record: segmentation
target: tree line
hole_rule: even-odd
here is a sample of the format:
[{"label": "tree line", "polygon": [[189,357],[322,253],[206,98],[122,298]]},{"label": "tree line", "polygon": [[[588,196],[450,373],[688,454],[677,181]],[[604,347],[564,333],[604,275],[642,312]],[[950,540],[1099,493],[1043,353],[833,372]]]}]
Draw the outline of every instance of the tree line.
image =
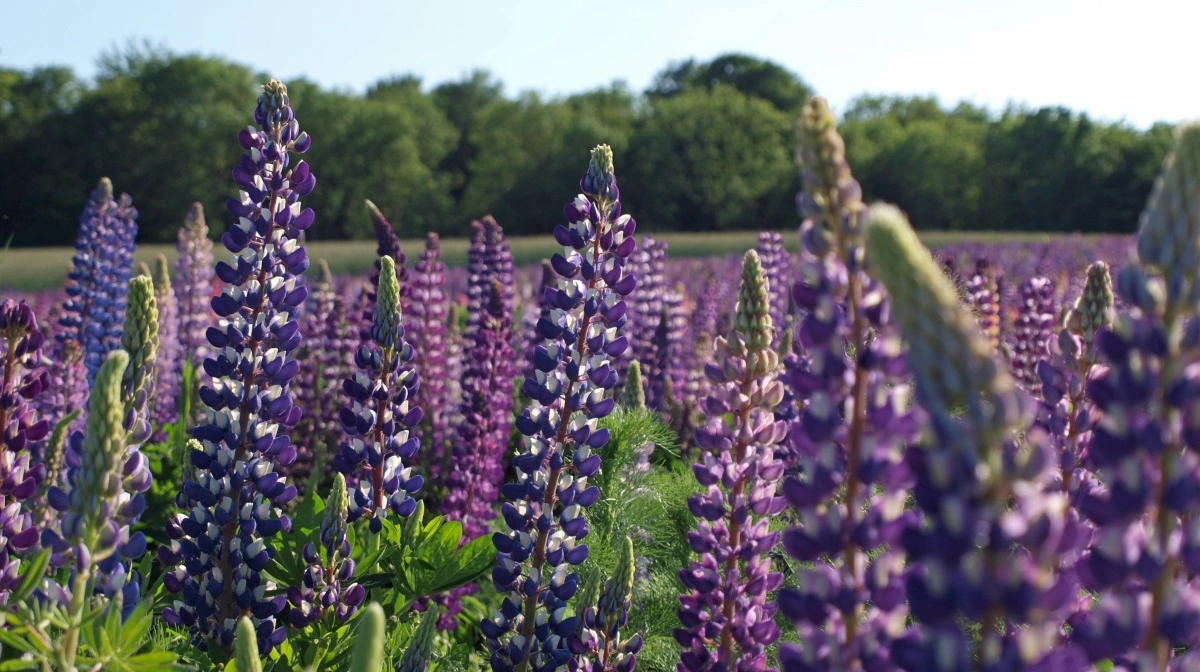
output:
[{"label": "tree line", "polygon": [[[795,199],[800,182],[793,157],[797,111],[813,91],[800,77],[775,63],[733,53],[704,63],[692,60],[667,66],[644,93],[621,84],[553,99],[530,92],[507,96],[501,83],[484,70],[430,88],[413,75],[383,79],[362,94],[326,88],[304,79],[287,81],[294,108],[314,140],[308,159],[319,169],[320,183],[309,201],[320,215],[312,239],[365,239],[373,234],[363,199],[376,201],[405,238],[431,231],[464,236],[470,220],[491,212],[510,234],[545,233],[561,220],[560,204],[578,178],[590,147],[604,141],[616,151],[626,207],[649,230],[710,230],[788,228],[796,224]],[[172,241],[192,200],[206,205],[216,232],[223,231],[224,200],[233,192],[229,174],[240,150],[232,138],[248,122],[262,73],[219,58],[135,48],[102,56],[96,78],[87,82],[67,68],[0,69],[0,238],[17,246],[70,244],[84,197],[102,174],[135,199],[142,242]],[[841,124],[850,161],[867,197],[897,202],[922,228],[956,230],[1023,230],[1131,232],[1173,134],[1167,123],[1140,130],[1121,123],[1104,123],[1064,108],[987,110],[964,102],[949,108],[933,98],[865,96],[851,102]]]}]

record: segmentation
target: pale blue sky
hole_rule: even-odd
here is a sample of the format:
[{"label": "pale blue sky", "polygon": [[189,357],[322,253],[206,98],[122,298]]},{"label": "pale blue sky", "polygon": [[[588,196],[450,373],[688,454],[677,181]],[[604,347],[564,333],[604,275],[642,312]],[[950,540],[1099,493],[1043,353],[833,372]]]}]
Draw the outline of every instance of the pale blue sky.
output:
[{"label": "pale blue sky", "polygon": [[586,90],[620,79],[641,91],[669,61],[740,51],[772,59],[798,73],[838,108],[859,93],[937,94],[943,101],[968,100],[1000,110],[1009,100],[1035,106],[1061,104],[1107,120],[1125,120],[1137,126],[1200,116],[1195,26],[1200,22],[1200,3],[1190,0],[1013,0],[979,3],[971,0],[878,0],[809,2],[800,0],[610,0],[585,3],[568,0],[504,1],[308,0],[235,2],[231,0],[95,0],[87,2],[0,0],[0,65],[23,68],[43,64],[67,64],[89,77],[98,54],[132,39],[147,39],[176,51],[218,54],[285,79],[303,74],[323,84],[360,90],[387,74],[418,73],[429,86],[483,67],[498,75],[509,93],[531,89],[554,95]]}]

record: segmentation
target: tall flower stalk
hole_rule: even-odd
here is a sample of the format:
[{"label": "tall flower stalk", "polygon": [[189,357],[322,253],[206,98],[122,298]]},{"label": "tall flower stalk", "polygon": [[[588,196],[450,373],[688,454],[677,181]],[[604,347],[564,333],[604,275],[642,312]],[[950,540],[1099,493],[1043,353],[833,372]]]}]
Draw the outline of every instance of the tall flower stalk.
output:
[{"label": "tall flower stalk", "polygon": [[436,446],[429,453],[441,454],[450,438],[448,430],[450,417],[447,407],[450,403],[449,388],[447,377],[447,322],[446,267],[441,258],[441,243],[437,234],[430,231],[427,235],[425,246],[412,273],[412,293],[407,315],[408,325],[407,330],[415,352],[413,365],[422,381],[419,395],[422,406],[429,409],[423,423],[425,445]]},{"label": "tall flower stalk", "polygon": [[780,358],[771,345],[775,333],[771,317],[768,283],[755,250],[746,253],[733,326],[727,337],[717,338],[713,361],[704,368],[713,388],[703,407],[709,423],[697,436],[697,442],[706,453],[691,469],[704,491],[688,499],[689,510],[699,519],[696,530],[687,534],[690,547],[701,557],[678,574],[688,592],[681,596],[680,627],[673,634],[682,647],[680,670],[705,671],[765,669],[767,649],[781,634],[773,619],[776,605],[767,601],[767,595],[781,585],[783,575],[772,571],[769,555],[781,535],[769,529],[770,518],[783,511],[787,503],[775,492],[784,470],[782,462],[776,459],[776,445],[786,436],[786,424],[774,420],[773,410],[783,397],[783,386],[776,378]]},{"label": "tall flower stalk", "polygon": [[44,338],[32,309],[26,302],[7,299],[0,303],[0,406],[0,606],[6,605],[9,593],[20,580],[18,555],[35,546],[39,536],[39,531],[26,507],[47,475],[45,464],[31,460],[31,449],[50,433],[50,422],[39,417],[31,404],[50,386],[50,380],[41,363]]},{"label": "tall flower stalk", "polygon": [[153,423],[156,429],[156,440],[162,441],[166,436],[161,428],[179,421],[180,395],[188,393],[182,389],[183,379],[183,361],[186,355],[179,337],[180,318],[178,307],[169,272],[169,266],[165,256],[159,255],[156,261],[153,278],[155,299],[158,311],[158,342],[159,346],[154,387],[157,392],[152,401]]},{"label": "tall flower stalk", "polygon": [[201,646],[212,642],[229,651],[239,616],[250,616],[264,654],[287,638],[275,619],[285,602],[262,573],[275,553],[268,540],[291,523],[279,508],[296,497],[296,487],[287,484],[281,472],[295,460],[296,451],[287,434],[302,414],[292,401],[290,385],[299,367],[292,354],[302,341],[295,313],[308,296],[301,275],[310,264],[299,236],[313,223],[314,211],[302,208],[299,199],[312,191],[316,181],[306,161],[292,164],[293,155],[307,152],[311,143],[308,134],[300,130],[283,83],[273,80],[264,85],[254,114],[255,124],[238,134],[245,152],[232,173],[241,190],[240,199],[229,199],[228,208],[238,219],[221,238],[233,259],[217,265],[217,274],[226,285],[211,305],[221,320],[206,333],[215,353],[203,364],[212,381],[199,392],[206,407],[204,423],[191,431],[203,448],[191,454],[195,477],[184,485],[184,494],[197,505],[167,528],[174,543],[159,547],[165,565],[177,567],[164,578],[166,587],[183,598],[162,614],[169,624],[190,626]]},{"label": "tall flower stalk", "polygon": [[409,364],[413,356],[413,349],[404,339],[399,284],[394,261],[386,256],[381,259],[371,339],[360,346],[355,357],[356,371],[344,381],[343,388],[351,403],[341,410],[339,418],[346,438],[333,461],[334,468],[349,479],[354,477],[357,486],[349,496],[349,520],[368,518],[371,532],[379,533],[389,512],[406,518],[416,507],[416,500],[410,496],[421,488],[423,477],[413,474],[409,463],[420,446],[414,430],[421,419],[421,409],[414,404],[419,377]]},{"label": "tall flower stalk", "polygon": [[797,624],[800,643],[782,648],[780,661],[785,672],[830,669],[894,669],[887,653],[890,640],[900,633],[907,612],[901,600],[904,562],[896,546],[905,523],[904,504],[910,482],[901,461],[907,441],[915,437],[916,423],[907,408],[908,386],[901,351],[881,286],[864,270],[864,208],[830,112],[820,99],[812,100],[802,116],[800,158],[806,191],[800,200],[806,220],[801,228],[802,263],[791,295],[803,315],[796,333],[802,356],[792,351],[784,354],[791,397],[776,417],[794,417],[786,459],[796,478],[786,481],[783,492],[796,509],[797,525],[784,533],[784,547],[793,558],[816,566],[798,570],[797,588],[782,591],[779,600],[783,613]]},{"label": "tall flower stalk", "polygon": [[1078,648],[1055,646],[1066,610],[1074,606],[1078,594],[1072,575],[1055,575],[1056,560],[1076,538],[1064,495],[1045,489],[1056,463],[1043,438],[1030,431],[1018,445],[1014,432],[1027,426],[1031,401],[1015,383],[947,279],[901,213],[893,206],[877,205],[870,209],[866,240],[868,259],[892,297],[897,324],[909,347],[907,359],[915,380],[915,399],[929,416],[930,435],[906,454],[906,463],[916,479],[912,494],[922,519],[911,521],[900,538],[911,567],[904,584],[914,626],[891,645],[892,662],[908,672],[977,669],[1083,669]]},{"label": "tall flower stalk", "polygon": [[596,424],[616,407],[611,394],[618,380],[613,362],[628,346],[620,331],[625,322],[625,297],[636,287],[636,279],[625,271],[626,261],[636,248],[634,219],[622,213],[610,147],[602,145],[592,150],[590,165],[580,182],[581,194],[564,208],[567,224],[557,226],[553,235],[567,253],[553,255],[552,264],[562,279],[554,294],[551,315],[537,324],[544,341],[534,352],[534,369],[527,374],[521,390],[532,401],[515,423],[525,439],[520,453],[511,460],[517,481],[505,484],[502,514],[509,531],[492,536],[499,555],[492,576],[496,590],[505,595],[500,610],[482,623],[493,670],[555,670],[571,659],[566,639],[576,631],[576,620],[565,613],[579,580],[574,568],[588,557],[587,545],[579,542],[589,533],[583,511],[600,497],[599,489],[587,482],[599,470],[601,458],[596,450],[607,442],[610,433]]},{"label": "tall flower stalk", "polygon": [[216,320],[210,304],[213,296],[214,271],[213,246],[205,220],[203,207],[199,202],[193,203],[178,234],[174,290],[178,311],[178,339],[183,352],[195,366],[199,366],[208,355],[208,344],[205,335],[206,329]]},{"label": "tall flower stalk", "polygon": [[81,216],[72,269],[68,275],[67,298],[56,338],[60,344],[72,340],[80,343],[89,387],[107,353],[118,348],[125,307],[126,285],[132,273],[137,214],[128,195],[114,199],[113,188],[109,178],[102,178],[90,197]]}]

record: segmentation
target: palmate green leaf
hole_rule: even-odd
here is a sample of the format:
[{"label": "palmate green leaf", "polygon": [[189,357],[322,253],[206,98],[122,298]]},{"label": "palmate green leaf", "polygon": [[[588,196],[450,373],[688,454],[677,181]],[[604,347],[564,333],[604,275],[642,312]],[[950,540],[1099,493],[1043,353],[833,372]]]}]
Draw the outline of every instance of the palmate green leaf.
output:
[{"label": "palmate green leaf", "polygon": [[135,652],[145,644],[154,621],[151,601],[143,599],[125,621],[117,638],[118,651],[131,653]]},{"label": "palmate green leaf", "polygon": [[440,570],[454,555],[462,536],[462,524],[456,521],[444,522],[439,518],[434,521],[440,524],[417,548],[414,560],[417,565],[432,572]]},{"label": "palmate green leaf", "polygon": [[170,672],[192,670],[196,668],[181,663],[175,653],[164,651],[153,651],[131,657],[119,663],[130,672]]},{"label": "palmate green leaf", "polygon": [[476,539],[463,546],[435,574],[436,583],[432,584],[426,594],[434,594],[448,591],[475,580],[487,572],[495,563],[496,551],[490,537],[485,536]]}]

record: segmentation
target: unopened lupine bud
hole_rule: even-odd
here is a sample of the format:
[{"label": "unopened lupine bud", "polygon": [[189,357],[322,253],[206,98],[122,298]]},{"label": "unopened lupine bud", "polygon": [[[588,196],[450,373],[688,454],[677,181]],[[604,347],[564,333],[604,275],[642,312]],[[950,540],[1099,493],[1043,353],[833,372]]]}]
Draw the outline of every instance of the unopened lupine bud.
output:
[{"label": "unopened lupine bud", "polygon": [[234,643],[237,672],[262,672],[262,666],[257,645],[257,640],[253,625],[247,617],[243,616],[239,619],[235,636]]},{"label": "unopened lupine bud", "polygon": [[588,169],[580,183],[580,189],[587,196],[604,199],[617,199],[617,188],[614,173],[613,154],[611,149],[608,145],[602,144],[596,146],[592,151]]},{"label": "unopened lupine bud", "polygon": [[630,363],[621,397],[622,405],[629,409],[646,409],[646,399],[641,372],[641,366],[638,360],[634,360]]},{"label": "unopened lupine bud", "polygon": [[386,256],[380,259],[381,266],[377,294],[377,303],[374,318],[373,337],[382,348],[395,348],[402,332],[401,325],[400,288],[397,280],[395,263],[392,258]]},{"label": "unopened lupine bud", "polygon": [[439,611],[436,605],[432,605],[422,616],[419,625],[413,634],[409,644],[404,653],[396,672],[425,672],[430,661],[439,618]]},{"label": "unopened lupine bud", "polygon": [[111,352],[98,372],[91,393],[86,431],[83,442],[80,466],[76,472],[69,497],[70,501],[62,521],[63,536],[70,542],[77,545],[80,569],[86,569],[113,554],[120,540],[119,527],[116,517],[122,492],[122,472],[125,462],[126,437],[122,378],[131,358],[123,349]]},{"label": "unopened lupine bud", "polygon": [[154,390],[154,378],[159,346],[159,328],[158,313],[153,284],[150,277],[142,275],[131,279],[129,283],[127,310],[121,341],[122,348],[129,356],[129,365],[124,372],[122,398],[126,408],[126,427],[134,444],[144,442],[150,437],[151,420],[147,412],[147,406]]},{"label": "unopened lupine bud", "polygon": [[766,350],[770,348],[774,335],[774,329],[770,312],[770,297],[768,281],[755,250],[750,250],[745,254],[733,328],[743,335],[745,348],[751,352]]},{"label": "unopened lupine bud", "polygon": [[878,204],[871,207],[866,238],[868,257],[892,299],[895,320],[909,347],[908,362],[916,383],[916,395],[923,407],[938,420],[948,420],[961,405],[967,404],[967,420],[979,443],[989,443],[1017,425],[1026,414],[1027,399],[1016,387],[1011,377],[999,365],[988,342],[937,263],[923,245],[900,210],[890,205]]},{"label": "unopened lupine bud", "polygon": [[1200,270],[1200,210],[1195,206],[1200,197],[1200,122],[1190,122],[1179,127],[1173,149],[1167,156],[1140,218],[1137,239],[1137,254],[1143,266],[1161,273],[1166,283],[1168,305],[1175,309],[1194,305],[1200,297],[1200,285],[1197,281],[1197,274]]},{"label": "unopened lupine bud", "polygon": [[350,659],[350,672],[379,672],[384,666],[386,639],[386,618],[383,610],[378,603],[372,603],[367,606],[364,613],[359,620],[359,624],[354,636],[354,643]]},{"label": "unopened lupine bud", "polygon": [[845,157],[845,144],[837,129],[835,117],[824,98],[811,97],[800,114],[798,161],[802,168],[803,192],[800,198],[801,215],[820,223],[806,234],[814,239],[807,244],[816,251],[832,248],[837,226],[842,228],[842,238],[852,248],[859,248],[858,242],[862,235],[861,220],[855,214],[862,208],[860,187],[853,177]]},{"label": "unopened lupine bud", "polygon": [[1093,344],[1097,332],[1111,326],[1113,320],[1114,298],[1112,283],[1108,265],[1102,261],[1097,261],[1089,266],[1083,290],[1068,317],[1067,325],[1071,332],[1083,338],[1086,344]]}]

